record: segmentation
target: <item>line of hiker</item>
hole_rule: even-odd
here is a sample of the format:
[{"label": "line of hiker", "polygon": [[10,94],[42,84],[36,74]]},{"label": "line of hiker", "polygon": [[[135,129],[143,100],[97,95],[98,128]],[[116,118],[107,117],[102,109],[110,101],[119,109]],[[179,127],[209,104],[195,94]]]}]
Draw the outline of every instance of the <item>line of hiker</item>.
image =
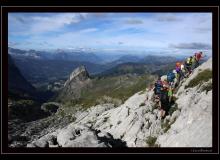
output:
[{"label": "line of hiker", "polygon": [[202,52],[197,52],[199,53],[196,53],[192,56],[188,57],[184,62],[176,62],[176,65],[174,70],[167,73],[167,75],[162,76],[158,78],[154,85],[154,95],[155,93],[154,102],[155,100],[157,106],[160,108],[161,112],[161,117],[162,119],[167,115],[170,108],[175,102],[174,101],[174,97],[173,93],[176,87],[178,86],[182,79],[189,77],[190,74],[192,74],[193,70],[199,66],[200,64],[200,59],[204,57]]}]

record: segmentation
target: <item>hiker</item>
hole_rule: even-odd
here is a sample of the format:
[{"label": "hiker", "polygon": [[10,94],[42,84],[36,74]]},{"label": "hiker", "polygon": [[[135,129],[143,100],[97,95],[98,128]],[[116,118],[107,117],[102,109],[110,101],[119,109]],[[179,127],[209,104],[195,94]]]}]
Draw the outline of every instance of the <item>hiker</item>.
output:
[{"label": "hiker", "polygon": [[195,68],[197,68],[200,64],[199,63],[200,59],[204,57],[203,54],[203,52],[198,52],[200,53],[195,53],[194,57],[195,55]]},{"label": "hiker", "polygon": [[161,109],[161,113],[160,116],[162,120],[165,116],[166,112],[162,107]]},{"label": "hiker", "polygon": [[196,67],[196,52],[195,54],[192,58],[191,63],[192,61],[192,65],[191,69],[194,70]]},{"label": "hiker", "polygon": [[181,67],[182,76],[185,78],[186,78],[186,72],[184,64],[182,62]]},{"label": "hiker", "polygon": [[177,82],[178,78],[178,75],[175,69],[174,68],[173,72],[175,75],[174,82],[172,86],[174,88],[176,88],[178,84],[178,80]]},{"label": "hiker", "polygon": [[181,70],[181,67],[182,63],[178,62],[176,64],[176,68],[175,69],[178,75],[177,79],[178,85],[180,81],[184,76]]},{"label": "hiker", "polygon": [[155,95],[154,101],[155,101],[157,106],[160,108],[161,108],[161,106],[160,97],[157,95]]},{"label": "hiker", "polygon": [[169,102],[170,104],[173,96],[173,90],[172,86],[169,86],[168,91]]},{"label": "hiker", "polygon": [[162,82],[160,77],[159,77],[155,84],[154,92],[156,96],[157,95],[161,93],[162,86]]},{"label": "hiker", "polygon": [[174,73],[170,71],[171,72],[168,72],[167,76],[167,80],[170,86],[173,86],[174,81],[175,77],[175,73]]},{"label": "hiker", "polygon": [[187,58],[185,62],[185,66],[187,70],[188,74],[188,77],[192,72],[192,67],[191,69],[192,65],[192,56],[191,56]]},{"label": "hiker", "polygon": [[167,87],[164,87],[161,93],[160,102],[161,108],[160,106],[161,112],[161,118],[163,119],[165,116],[167,112],[169,106],[169,102],[168,93]]},{"label": "hiker", "polygon": [[162,88],[163,86],[162,90],[167,90],[169,87],[169,82],[167,80],[163,80],[165,81],[162,81]]}]

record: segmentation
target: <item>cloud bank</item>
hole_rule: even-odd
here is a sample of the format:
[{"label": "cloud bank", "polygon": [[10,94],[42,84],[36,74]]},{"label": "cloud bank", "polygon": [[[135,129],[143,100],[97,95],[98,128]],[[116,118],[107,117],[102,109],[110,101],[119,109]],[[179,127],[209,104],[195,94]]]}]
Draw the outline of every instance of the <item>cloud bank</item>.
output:
[{"label": "cloud bank", "polygon": [[171,49],[172,48],[183,49],[203,49],[207,50],[212,49],[211,45],[209,44],[203,43],[199,43],[193,42],[195,43],[186,43],[174,44],[170,44]]},{"label": "cloud bank", "polygon": [[23,49],[46,49],[69,48],[92,48],[95,50],[137,50],[141,51],[152,50],[157,50],[161,52],[161,50],[184,49],[211,49],[212,43],[212,17],[211,13],[140,13],[134,12],[136,13],[15,13],[9,13],[8,20],[8,25],[9,45]]}]

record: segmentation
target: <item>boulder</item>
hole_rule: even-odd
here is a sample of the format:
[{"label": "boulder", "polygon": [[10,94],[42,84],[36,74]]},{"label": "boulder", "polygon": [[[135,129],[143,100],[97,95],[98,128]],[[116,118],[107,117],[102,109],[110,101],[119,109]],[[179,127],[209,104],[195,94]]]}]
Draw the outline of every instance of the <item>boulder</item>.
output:
[{"label": "boulder", "polygon": [[37,140],[37,141],[33,143],[34,146],[42,148],[46,148],[49,147],[49,143],[44,139],[39,139],[41,140]]}]

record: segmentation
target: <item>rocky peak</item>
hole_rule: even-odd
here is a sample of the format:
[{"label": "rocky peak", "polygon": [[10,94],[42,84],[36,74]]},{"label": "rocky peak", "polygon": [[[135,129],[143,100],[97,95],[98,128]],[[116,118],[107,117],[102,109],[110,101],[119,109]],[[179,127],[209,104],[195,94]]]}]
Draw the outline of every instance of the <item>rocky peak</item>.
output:
[{"label": "rocky peak", "polygon": [[89,74],[86,69],[85,66],[79,66],[81,67],[77,67],[70,75],[67,81],[65,82],[64,87],[72,81],[75,80],[80,81],[84,81],[88,79],[89,78]]},{"label": "rocky peak", "polygon": [[90,85],[88,84],[91,84],[91,78],[90,80],[89,75],[85,67],[83,66],[81,66],[77,68],[72,72],[67,80],[64,85],[62,89],[59,93],[57,97],[56,96],[56,100],[60,101],[71,100],[80,98],[81,94],[81,90],[86,87]]}]

